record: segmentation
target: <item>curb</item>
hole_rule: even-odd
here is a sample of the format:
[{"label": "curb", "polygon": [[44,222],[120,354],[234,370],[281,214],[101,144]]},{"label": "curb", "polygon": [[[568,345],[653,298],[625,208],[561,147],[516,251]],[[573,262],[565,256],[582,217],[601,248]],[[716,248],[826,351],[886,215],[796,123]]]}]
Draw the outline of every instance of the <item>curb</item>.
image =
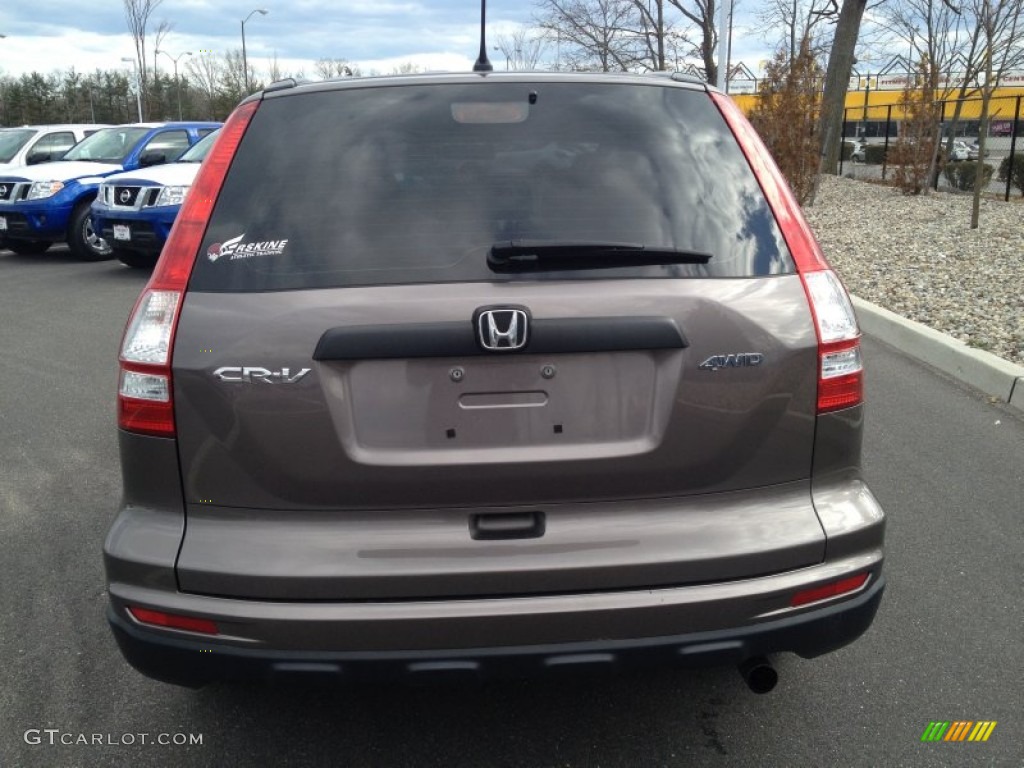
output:
[{"label": "curb", "polygon": [[853,295],[852,300],[856,310],[861,330],[899,349],[917,359],[988,395],[995,397],[1024,412],[1024,367],[1010,362],[988,352],[973,348],[954,338]]}]

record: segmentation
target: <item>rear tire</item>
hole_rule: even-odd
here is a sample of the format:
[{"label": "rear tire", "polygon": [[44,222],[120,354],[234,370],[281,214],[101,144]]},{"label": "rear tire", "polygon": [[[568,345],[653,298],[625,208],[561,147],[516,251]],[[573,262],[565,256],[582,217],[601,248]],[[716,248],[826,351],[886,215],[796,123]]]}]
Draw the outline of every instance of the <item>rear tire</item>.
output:
[{"label": "rear tire", "polygon": [[98,261],[113,258],[113,250],[93,229],[90,213],[91,201],[84,201],[77,206],[72,213],[67,240],[70,249],[77,258],[84,261]]},{"label": "rear tire", "polygon": [[34,240],[25,241],[9,240],[2,245],[18,255],[38,255],[47,251],[51,245],[51,242]]},{"label": "rear tire", "polygon": [[152,269],[155,265],[159,254],[145,253],[132,250],[117,248],[113,248],[113,255],[123,264],[134,269]]}]

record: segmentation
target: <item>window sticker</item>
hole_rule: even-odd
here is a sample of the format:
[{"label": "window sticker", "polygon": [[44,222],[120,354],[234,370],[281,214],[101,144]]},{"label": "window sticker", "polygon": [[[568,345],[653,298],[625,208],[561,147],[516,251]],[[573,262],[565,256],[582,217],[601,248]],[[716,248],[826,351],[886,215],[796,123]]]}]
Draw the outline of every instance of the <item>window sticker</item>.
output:
[{"label": "window sticker", "polygon": [[282,255],[288,243],[288,239],[260,241],[244,242],[245,232],[243,234],[226,240],[222,243],[214,243],[208,247],[207,256],[211,262],[215,262],[223,258],[230,261],[256,257]]}]

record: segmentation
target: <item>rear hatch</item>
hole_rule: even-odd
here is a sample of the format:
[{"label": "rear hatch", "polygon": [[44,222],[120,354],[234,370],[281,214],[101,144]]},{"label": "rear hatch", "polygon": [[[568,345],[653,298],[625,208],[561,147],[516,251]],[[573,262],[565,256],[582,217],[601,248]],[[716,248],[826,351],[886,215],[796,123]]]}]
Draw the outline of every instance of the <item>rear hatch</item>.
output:
[{"label": "rear hatch", "polygon": [[181,312],[172,359],[177,433],[189,522],[179,562],[179,582],[184,590],[252,598],[331,599],[477,595],[636,587],[743,578],[819,562],[824,539],[808,496],[817,388],[817,342],[803,287],[762,191],[708,94],[678,85],[504,80],[284,92],[261,103],[237,152],[210,221]]}]

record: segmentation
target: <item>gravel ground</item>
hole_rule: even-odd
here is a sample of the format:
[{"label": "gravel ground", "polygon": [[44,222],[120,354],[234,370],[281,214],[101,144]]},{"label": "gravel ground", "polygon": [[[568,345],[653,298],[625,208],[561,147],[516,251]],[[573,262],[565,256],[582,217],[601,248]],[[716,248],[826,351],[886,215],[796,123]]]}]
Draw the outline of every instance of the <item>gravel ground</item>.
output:
[{"label": "gravel ground", "polygon": [[825,176],[814,205],[804,210],[829,260],[851,292],[867,300],[1013,362],[1024,364],[1024,205],[1019,200],[982,200],[979,230],[970,230],[971,195],[938,193],[927,196],[905,196],[893,188],[855,180]]}]

